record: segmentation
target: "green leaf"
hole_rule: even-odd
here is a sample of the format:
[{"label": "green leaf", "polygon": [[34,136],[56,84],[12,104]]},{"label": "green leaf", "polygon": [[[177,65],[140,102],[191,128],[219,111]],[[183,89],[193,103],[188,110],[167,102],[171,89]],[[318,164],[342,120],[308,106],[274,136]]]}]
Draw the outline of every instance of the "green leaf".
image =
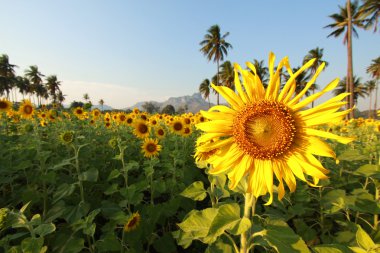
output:
[{"label": "green leaf", "polygon": [[358,229],[356,233],[356,240],[358,245],[362,248],[368,250],[375,247],[375,244],[368,234],[358,225]]},{"label": "green leaf", "polygon": [[202,181],[196,181],[189,186],[183,191],[180,194],[181,196],[186,197],[192,199],[196,201],[200,201],[204,200],[207,196],[207,193],[205,189],[204,190],[204,185]]},{"label": "green leaf", "polygon": [[92,168],[86,171],[81,173],[78,177],[79,180],[82,181],[96,182],[98,178],[98,174],[99,174],[98,170],[94,168]]},{"label": "green leaf", "polygon": [[119,170],[117,169],[115,169],[111,171],[107,179],[107,181],[109,181],[120,176],[121,174]]},{"label": "green leaf", "polygon": [[370,158],[367,156],[363,155],[359,152],[360,151],[356,149],[354,150],[348,150],[338,156],[337,159],[341,161],[352,161],[363,160],[367,160]]},{"label": "green leaf", "polygon": [[223,242],[220,238],[212,244],[208,246],[205,252],[206,253],[233,253],[235,252],[233,246],[230,245],[230,244]]},{"label": "green leaf", "polygon": [[240,206],[235,203],[230,204],[225,204],[219,207],[218,212],[211,224],[210,228],[209,235],[216,237],[224,233],[225,230],[229,229],[233,229],[233,234],[240,234],[245,231],[250,227],[251,223],[249,220],[242,220],[240,217]]},{"label": "green leaf", "polygon": [[222,175],[223,174],[219,175],[208,175],[208,178],[210,182],[211,183],[215,185],[219,188],[224,188],[224,187],[226,183],[226,175]]},{"label": "green leaf", "polygon": [[53,204],[57,202],[61,199],[65,197],[69,196],[74,192],[75,188],[75,184],[70,184],[64,183],[60,185],[54,193],[53,196]]},{"label": "green leaf", "polygon": [[133,205],[141,203],[141,202],[143,198],[143,194],[141,193],[136,185],[137,184],[133,184],[123,189],[120,189],[120,193],[125,199],[125,203],[128,203]]},{"label": "green leaf", "polygon": [[299,235],[295,234],[293,230],[287,225],[287,223],[281,220],[270,220],[266,228],[263,232],[263,239],[272,247],[279,253],[284,253],[282,252],[291,253],[301,253],[299,252],[306,253],[310,251],[305,243]]},{"label": "green leaf", "polygon": [[42,224],[37,227],[34,229],[35,233],[39,235],[41,237],[43,237],[49,234],[54,232],[56,228],[54,224],[52,223],[48,223],[50,224]]},{"label": "green leaf", "polygon": [[176,252],[177,252],[177,248],[172,236],[171,237],[169,233],[165,233],[163,236],[154,241],[153,246],[155,250],[159,253]]},{"label": "green leaf", "polygon": [[357,170],[353,172],[353,174],[366,177],[371,177],[375,175],[379,176],[380,174],[379,165],[367,164],[365,165],[360,166]]},{"label": "green leaf", "polygon": [[341,189],[336,189],[338,190],[332,190],[330,191],[322,197],[321,204],[322,204],[324,208],[326,213],[331,213],[329,214],[335,213],[342,209],[344,209],[346,205],[345,203],[346,195],[345,191]]},{"label": "green leaf", "polygon": [[113,184],[107,188],[104,192],[105,195],[110,195],[114,193],[119,191],[118,186],[118,185],[119,184],[115,183]]},{"label": "green leaf", "polygon": [[327,244],[325,245],[319,245],[313,248],[313,250],[317,253],[351,253],[349,248],[345,246],[336,244]]},{"label": "green leaf", "polygon": [[184,248],[184,249],[188,248],[191,244],[194,238],[194,237],[191,232],[187,233],[181,230],[178,230],[173,232],[172,231],[172,235],[174,239],[176,239],[178,245]]},{"label": "green leaf", "polygon": [[194,210],[190,212],[183,222],[179,223],[178,225],[183,231],[187,233],[191,233],[193,237],[192,239],[201,239],[207,236],[209,232],[211,224],[218,212],[218,209],[214,208],[208,208],[201,211],[196,211]]},{"label": "green leaf", "polygon": [[21,243],[21,248],[23,253],[40,253],[41,250],[43,246],[44,240],[44,238],[40,237],[42,238],[25,238]]},{"label": "green leaf", "polygon": [[96,247],[99,251],[100,252],[107,252],[105,253],[116,251],[120,251],[121,246],[120,243],[120,242],[116,236],[112,233],[113,234],[109,233],[111,234],[106,234],[106,235],[96,242]]},{"label": "green leaf", "polygon": [[253,226],[252,225],[251,221],[248,218],[244,217],[237,223],[237,224],[230,229],[230,232],[235,235],[239,235],[246,231]]}]

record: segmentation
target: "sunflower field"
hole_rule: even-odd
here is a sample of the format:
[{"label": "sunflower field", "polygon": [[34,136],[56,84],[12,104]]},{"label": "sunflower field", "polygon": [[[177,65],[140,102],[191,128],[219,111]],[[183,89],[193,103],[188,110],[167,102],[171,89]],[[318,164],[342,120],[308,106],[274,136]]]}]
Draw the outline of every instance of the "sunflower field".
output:
[{"label": "sunflower field", "polygon": [[[235,66],[241,72],[242,82],[235,78],[238,94],[218,86],[214,88],[229,101],[230,106],[215,106],[207,112],[180,115],[150,114],[135,109],[131,112],[102,112],[98,110],[87,111],[80,107],[71,110],[43,107],[38,109],[28,100],[14,105],[6,99],[0,99],[0,195],[0,252],[27,253],[54,252],[66,253],[89,252],[228,252],[240,253],[255,252],[314,252],[319,253],[380,252],[380,234],[379,229],[380,199],[380,122],[373,119],[343,119],[349,110],[339,111],[345,94],[314,108],[299,110],[318,96],[306,98],[302,103],[303,94],[293,97],[294,79],[298,73],[289,72],[293,78],[281,89],[275,85],[279,74],[270,67],[272,80],[266,91],[255,76]],[[327,86],[330,90],[336,86],[336,81]],[[286,59],[278,67],[287,66]]]}]

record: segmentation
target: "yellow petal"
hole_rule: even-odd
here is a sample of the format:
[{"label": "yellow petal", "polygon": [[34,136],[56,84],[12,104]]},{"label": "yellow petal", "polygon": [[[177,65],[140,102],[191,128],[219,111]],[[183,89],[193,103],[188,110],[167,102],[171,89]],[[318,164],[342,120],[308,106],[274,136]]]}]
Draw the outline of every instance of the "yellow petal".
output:
[{"label": "yellow petal", "polygon": [[329,145],[328,145],[323,141],[318,138],[313,136],[309,136],[308,139],[309,139],[310,145],[308,145],[308,152],[310,152],[315,155],[329,157],[336,159],[336,155]]},{"label": "yellow petal", "polygon": [[267,191],[269,192],[270,196],[269,200],[263,205],[270,205],[273,201],[273,162],[270,160],[265,160],[264,167],[264,174]]},{"label": "yellow petal", "polygon": [[211,142],[203,144],[204,145],[197,146],[197,151],[202,152],[207,152],[216,149],[221,148],[234,142],[232,138],[227,138],[227,139],[215,141],[216,142]]},{"label": "yellow petal", "polygon": [[234,189],[238,184],[242,178],[246,173],[252,166],[253,162],[253,158],[247,155],[244,155],[240,162],[238,166],[232,170],[228,176],[231,181],[231,184],[229,185],[230,189]]},{"label": "yellow petal", "polygon": [[203,116],[208,119],[213,120],[228,120],[232,122],[234,118],[235,115],[230,113],[219,112],[211,111],[201,111],[202,116]]},{"label": "yellow petal", "polygon": [[213,133],[221,133],[232,134],[232,121],[224,120],[212,120],[214,121],[205,122],[196,124],[196,128],[206,132]]},{"label": "yellow petal", "polygon": [[334,113],[330,113],[322,114],[318,117],[314,117],[314,118],[308,120],[304,120],[305,126],[308,127],[315,126],[331,122],[335,122],[344,118],[351,110],[347,110],[343,111]]},{"label": "yellow petal", "polygon": [[244,105],[243,102],[238,95],[229,88],[228,87],[220,86],[216,86],[213,84],[211,84],[212,88],[216,90],[219,94],[223,96],[226,101],[232,106],[232,108],[236,109]]},{"label": "yellow petal", "polygon": [[244,103],[247,103],[249,101],[247,96],[245,92],[244,90],[243,92],[242,84],[241,84],[238,72],[238,70],[241,70],[241,67],[237,64],[235,62],[234,67],[234,81],[235,87],[238,93],[238,94]]},{"label": "yellow petal", "polygon": [[305,131],[307,135],[317,136],[325,138],[333,139],[341,143],[346,144],[353,141],[356,138],[350,137],[345,137],[337,135],[327,132],[324,131],[311,128],[305,128]]}]

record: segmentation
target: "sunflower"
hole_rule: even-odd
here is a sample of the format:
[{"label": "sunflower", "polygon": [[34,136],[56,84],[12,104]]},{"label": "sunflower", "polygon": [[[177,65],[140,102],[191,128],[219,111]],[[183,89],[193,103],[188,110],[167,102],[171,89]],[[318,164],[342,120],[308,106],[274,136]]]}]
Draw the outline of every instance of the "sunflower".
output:
[{"label": "sunflower", "polygon": [[29,100],[24,100],[21,104],[18,111],[22,118],[28,119],[32,118],[35,111],[35,110],[32,104]]},{"label": "sunflower", "polygon": [[97,109],[92,110],[91,113],[92,117],[96,119],[101,115],[101,114],[100,110],[96,108]]},{"label": "sunflower", "polygon": [[155,129],[155,136],[159,138],[160,139],[164,138],[166,134],[166,133],[163,127],[158,127],[156,128]]},{"label": "sunflower", "polygon": [[[285,193],[283,179],[292,193],[296,189],[296,180],[294,176],[314,186],[322,179],[326,178],[328,172],[314,155],[336,158],[335,153],[327,144],[317,137],[333,139],[345,144],[351,142],[353,138],[343,137],[321,130],[314,129],[316,126],[331,122],[337,122],[350,112],[350,110],[338,111],[346,102],[341,101],[350,93],[343,93],[313,108],[305,109],[308,104],[335,88],[340,80],[335,79],[321,91],[301,100],[323,69],[325,64],[321,65],[302,91],[295,95],[296,78],[313,64],[315,59],[308,62],[300,68],[297,72],[293,73],[288,61],[287,57],[281,60],[276,70],[274,66],[275,57],[272,52],[269,57],[269,69],[270,79],[266,90],[259,77],[253,64],[246,63],[250,70],[244,70],[238,65],[234,64],[235,76],[234,81],[237,93],[227,87],[211,85],[214,89],[224,97],[231,106],[218,105],[200,113],[210,121],[197,124],[197,128],[206,132],[198,138],[197,152],[202,153],[218,149],[216,153],[210,156],[207,161],[212,165],[210,174],[227,174],[230,181],[229,188],[234,189],[241,180],[247,180],[247,192],[251,193],[256,197],[270,193],[269,204],[273,201],[273,194],[274,174],[278,181],[278,198],[282,199]],[[290,77],[280,91],[280,75],[285,65]],[[314,182],[309,182],[311,177]]]},{"label": "sunflower", "polygon": [[66,131],[60,134],[60,139],[63,144],[69,144],[73,142],[74,138],[74,132],[72,131]]},{"label": "sunflower", "polygon": [[192,130],[191,126],[188,125],[184,126],[184,127],[181,134],[182,136],[186,137],[192,134]]},{"label": "sunflower", "polygon": [[161,149],[161,145],[158,145],[158,141],[157,139],[145,138],[145,139],[141,147],[142,150],[141,151],[144,155],[145,157],[149,158],[153,157],[158,156],[159,152]]},{"label": "sunflower", "polygon": [[141,218],[140,214],[138,212],[134,212],[136,213],[133,213],[126,223],[124,225],[124,232],[129,232],[136,229],[138,226],[140,222]]},{"label": "sunflower", "polygon": [[123,112],[121,112],[117,114],[117,120],[120,124],[124,124],[126,122],[127,118],[127,115]]},{"label": "sunflower", "polygon": [[127,126],[128,125],[132,125],[134,121],[134,117],[130,114],[129,114],[126,119]]},{"label": "sunflower", "polygon": [[4,98],[5,99],[0,99],[0,112],[6,112],[12,108],[12,103],[8,100]]},{"label": "sunflower", "polygon": [[134,130],[133,132],[137,137],[142,138],[148,137],[150,132],[150,129],[148,125],[144,120],[139,119],[134,122]]},{"label": "sunflower", "polygon": [[184,127],[184,123],[182,119],[180,118],[176,118],[169,124],[171,124],[171,128],[172,132],[177,134],[181,135],[181,134],[183,131]]},{"label": "sunflower", "polygon": [[81,107],[76,107],[73,112],[74,114],[77,118],[82,120],[84,118],[84,114],[85,112],[83,108]]}]

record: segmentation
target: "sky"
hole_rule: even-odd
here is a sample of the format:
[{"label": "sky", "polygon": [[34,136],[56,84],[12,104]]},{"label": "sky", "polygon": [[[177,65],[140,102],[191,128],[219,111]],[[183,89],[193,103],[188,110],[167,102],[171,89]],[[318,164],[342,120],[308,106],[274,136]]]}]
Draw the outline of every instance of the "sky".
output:
[{"label": "sky", "polygon": [[[139,1],[119,0],[69,0],[61,1],[39,0],[0,0],[1,11],[0,20],[0,54],[8,54],[11,63],[17,65],[16,73],[21,76],[30,65],[37,65],[42,75],[56,75],[61,82],[61,89],[66,96],[65,105],[75,100],[84,102],[83,95],[87,92],[94,105],[101,99],[114,108],[126,108],[138,102],[152,100],[161,102],[171,97],[190,95],[198,92],[199,85],[204,79],[212,77],[216,72],[216,64],[207,60],[200,51],[199,43],[212,25],[219,24],[222,34],[230,32],[226,39],[233,47],[224,59],[245,66],[246,61],[264,60],[266,66],[270,51],[276,53],[276,64],[285,56],[288,56],[292,67],[300,66],[303,58],[309,50],[319,47],[324,49],[324,59],[330,64],[316,81],[321,88],[337,77],[342,78],[346,75],[347,53],[342,37],[336,38],[326,38],[332,30],[323,27],[333,22],[329,15],[339,12],[339,5],[343,6],[346,0],[276,0],[258,1],[194,0],[190,1],[170,0],[143,0]],[[372,60],[380,56],[380,32],[358,30],[359,38],[353,38],[353,52],[354,74],[362,78],[363,83],[371,79],[366,70]],[[359,100],[358,109],[367,109],[369,98]],[[326,100],[332,94],[327,94],[321,101]],[[211,94],[211,99],[215,102],[215,96]]]}]

